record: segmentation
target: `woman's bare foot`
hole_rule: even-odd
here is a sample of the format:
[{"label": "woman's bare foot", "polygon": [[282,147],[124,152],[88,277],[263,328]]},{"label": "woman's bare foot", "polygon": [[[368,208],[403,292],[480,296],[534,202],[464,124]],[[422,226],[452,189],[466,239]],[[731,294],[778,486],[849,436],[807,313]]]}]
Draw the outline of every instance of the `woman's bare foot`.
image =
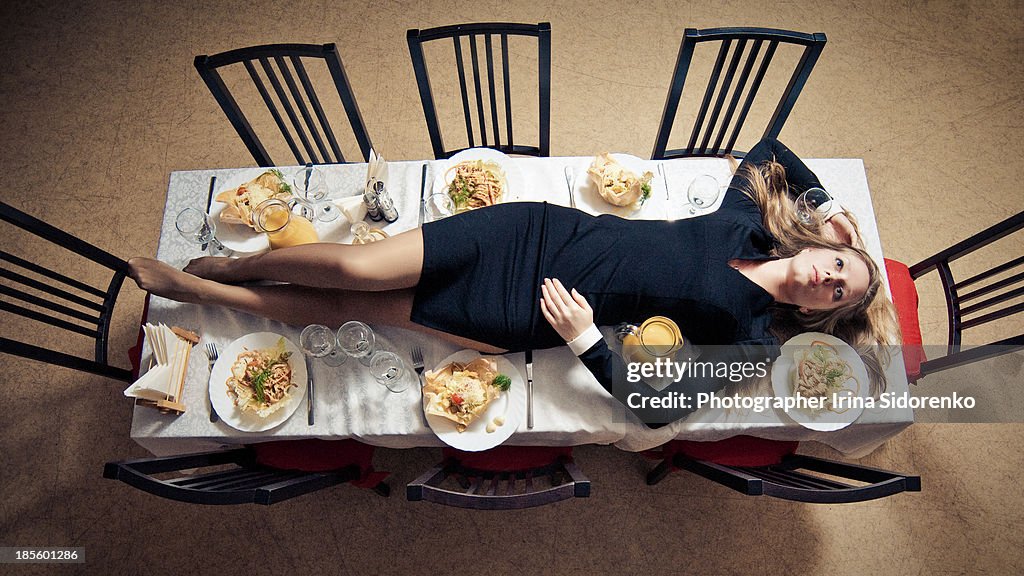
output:
[{"label": "woman's bare foot", "polygon": [[186,273],[206,279],[228,284],[243,282],[251,279],[242,274],[240,270],[241,259],[205,256],[191,260],[183,269]]},{"label": "woman's bare foot", "polygon": [[136,257],[129,260],[130,276],[141,289],[156,295],[182,302],[198,303],[201,298],[201,291],[204,280],[195,276],[181,271],[163,262],[148,258]]}]

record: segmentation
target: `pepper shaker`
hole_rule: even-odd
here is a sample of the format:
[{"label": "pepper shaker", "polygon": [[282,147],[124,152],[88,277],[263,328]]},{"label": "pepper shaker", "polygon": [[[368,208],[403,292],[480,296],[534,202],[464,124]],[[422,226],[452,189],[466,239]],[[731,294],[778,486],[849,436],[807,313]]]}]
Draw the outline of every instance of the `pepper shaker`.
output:
[{"label": "pepper shaker", "polygon": [[374,221],[379,221],[383,219],[382,215],[379,208],[379,200],[377,190],[377,184],[383,185],[381,182],[371,179],[365,188],[363,198],[364,203],[367,209],[367,215]]},{"label": "pepper shaker", "polygon": [[379,212],[383,219],[390,223],[397,221],[399,214],[383,182],[378,180],[374,184],[373,189],[376,194]]}]

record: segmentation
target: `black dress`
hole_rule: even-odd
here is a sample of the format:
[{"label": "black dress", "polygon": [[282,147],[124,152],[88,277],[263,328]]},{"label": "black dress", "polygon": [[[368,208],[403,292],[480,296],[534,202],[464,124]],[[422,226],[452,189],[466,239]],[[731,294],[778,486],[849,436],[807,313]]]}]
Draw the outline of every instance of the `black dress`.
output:
[{"label": "black dress", "polygon": [[[730,260],[769,260],[774,240],[764,228],[758,206],[737,188],[739,181],[734,178],[719,210],[706,216],[676,221],[631,221],[608,215],[595,217],[573,209],[542,203],[513,203],[494,206],[423,225],[424,266],[415,297],[411,319],[419,324],[513,351],[561,346],[565,342],[539,313],[540,286],[544,278],[556,278],[585,297],[594,310],[596,325],[638,322],[655,315],[671,317],[690,341],[699,346],[737,345],[728,351],[717,352],[741,359],[762,358],[777,344],[768,331],[772,296],[728,265]],[[580,357],[605,388],[622,401],[633,389],[619,385],[625,376],[623,362],[600,341]],[[796,190],[819,185],[817,179],[794,154],[775,140],[764,140],[751,150],[744,162],[760,162],[773,156],[786,167],[790,183]],[[686,412],[640,414],[647,423],[665,423],[681,416]],[[706,382],[688,384],[707,390],[719,390],[726,382],[712,377]],[[653,390],[641,382],[638,389],[648,394]]]}]

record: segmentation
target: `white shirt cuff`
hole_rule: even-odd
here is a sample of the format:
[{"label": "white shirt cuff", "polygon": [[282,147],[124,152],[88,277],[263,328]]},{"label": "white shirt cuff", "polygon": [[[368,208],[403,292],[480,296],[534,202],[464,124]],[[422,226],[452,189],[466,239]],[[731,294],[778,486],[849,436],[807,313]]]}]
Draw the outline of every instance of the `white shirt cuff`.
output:
[{"label": "white shirt cuff", "polygon": [[591,324],[590,326],[575,338],[566,343],[577,357],[585,352],[597,342],[603,338],[603,335],[595,324]]}]

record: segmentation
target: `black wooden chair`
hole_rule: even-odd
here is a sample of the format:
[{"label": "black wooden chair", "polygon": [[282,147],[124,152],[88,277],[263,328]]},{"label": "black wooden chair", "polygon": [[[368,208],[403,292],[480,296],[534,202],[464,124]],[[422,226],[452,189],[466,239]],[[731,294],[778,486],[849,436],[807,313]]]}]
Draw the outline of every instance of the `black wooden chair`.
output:
[{"label": "black wooden chair", "polygon": [[[1020,314],[1024,309],[1024,302],[1019,301],[1024,292],[1024,257],[1015,252],[1007,254],[1005,262],[959,280],[954,277],[953,263],[983,247],[1024,229],[1024,212],[1020,212],[908,268],[909,276],[914,281],[932,271],[936,272],[941,283],[947,306],[948,322],[948,347],[945,355],[920,363],[920,376],[990,358],[1024,348],[1024,331],[987,344],[961,349],[961,340],[963,331]],[[912,310],[901,310],[901,318],[911,316],[916,325],[916,307]],[[1024,325],[1018,323],[1009,331],[1020,331]]]},{"label": "black wooden chair", "polygon": [[676,453],[671,459],[663,462],[648,474],[647,485],[657,484],[674,468],[684,469],[748,495],[766,495],[788,500],[813,503],[843,503],[873,500],[906,491],[921,491],[920,478],[879,469],[802,455],[785,455],[780,463],[764,466],[743,467],[690,459],[681,453]]},{"label": "black wooden chair", "polygon": [[[145,492],[164,498],[189,503],[215,505],[227,505],[251,503],[269,505],[335,485],[359,480],[361,473],[360,468],[356,463],[337,470],[316,472],[280,469],[258,464],[255,450],[247,447],[224,451],[130,460],[106,463],[103,474],[105,478],[119,480]],[[387,496],[387,485],[382,483],[383,488],[374,488],[379,495]]]},{"label": "black wooden chair", "polygon": [[[549,156],[551,85],[551,49],[550,24],[479,23],[455,25],[422,30],[415,29],[407,31],[407,40],[433,151],[437,159],[447,158],[464,149],[478,146],[492,148],[506,153],[540,156]],[[448,39],[453,42],[455,60],[468,146],[445,148],[423,47],[426,42]],[[516,141],[513,130],[513,112],[511,95],[509,37],[537,37],[537,71],[539,98],[537,125],[538,145],[524,145]],[[468,81],[463,49],[464,39],[468,44],[472,73]],[[500,46],[500,80],[496,79],[495,42]],[[483,65],[477,44],[483,39]],[[500,102],[497,96],[499,84],[503,90]],[[499,118],[499,111],[504,121],[504,136]],[[472,111],[475,102],[475,119]],[[486,72],[486,85],[483,77]],[[486,88],[487,98],[483,93]]]},{"label": "black wooden chair", "polygon": [[[6,280],[0,287],[0,310],[57,328],[68,337],[86,336],[94,341],[94,355],[90,358],[73,355],[6,337],[0,337],[0,352],[11,354],[128,382],[133,380],[130,370],[112,365],[108,360],[108,334],[115,304],[124,279],[128,273],[128,263],[113,255],[5,203],[0,202],[0,217],[3,221],[64,249],[52,256],[45,265],[25,259],[10,252],[19,249],[13,233],[0,251],[0,276]],[[101,268],[106,286],[97,287],[82,281],[84,274],[93,272],[97,267]],[[6,323],[5,333],[12,335],[13,326]],[[82,275],[77,278],[69,276],[71,269]]]},{"label": "black wooden chair", "polygon": [[298,165],[313,164],[342,163],[346,160],[302,59],[323,59],[337,91],[364,161],[368,160],[371,142],[340,58],[334,44],[315,45],[301,44],[276,44],[243,48],[212,55],[198,55],[194,61],[195,67],[259,166],[275,166],[274,162],[236,100],[225,84],[221,74],[221,68],[239,64],[244,67]]},{"label": "black wooden chair", "polygon": [[[733,156],[741,159],[746,153],[734,148],[781,43],[803,46],[802,53],[763,134],[754,141],[779,135],[827,40],[824,33],[808,34],[775,29],[742,28],[685,29],[652,155],[652,159],[663,159],[699,156]],[[718,50],[686,147],[667,149],[695,51],[699,45],[718,46]]]},{"label": "black wooden chair", "polygon": [[[407,501],[426,501],[463,508],[496,510],[531,508],[571,498],[584,498],[590,496],[590,482],[572,461],[570,449],[542,464],[538,460],[535,464],[513,469],[493,469],[468,466],[456,456],[449,455],[444,461],[407,485]],[[502,454],[534,450],[539,453],[558,449],[519,447],[500,447],[491,451],[495,461],[502,461]]]}]

